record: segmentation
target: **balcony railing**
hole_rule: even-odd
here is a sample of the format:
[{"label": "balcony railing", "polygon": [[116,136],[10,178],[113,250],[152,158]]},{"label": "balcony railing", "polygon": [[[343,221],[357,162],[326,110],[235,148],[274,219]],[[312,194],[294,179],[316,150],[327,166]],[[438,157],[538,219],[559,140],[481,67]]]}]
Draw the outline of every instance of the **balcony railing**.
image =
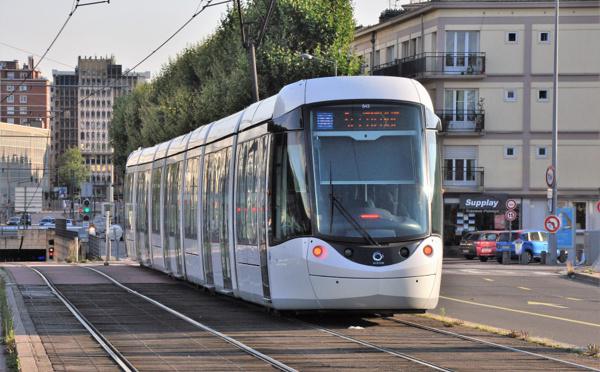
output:
[{"label": "balcony railing", "polygon": [[484,120],[485,116],[484,111],[480,110],[440,110],[435,113],[440,117],[442,124],[442,132],[451,133],[479,133],[483,131],[484,127]]},{"label": "balcony railing", "polygon": [[484,187],[484,167],[443,167],[443,187],[448,188],[457,188],[480,189]]},{"label": "balcony railing", "polygon": [[461,76],[481,76],[485,75],[485,53],[424,53],[400,59],[373,67],[373,75],[396,76],[420,79],[425,78]]}]

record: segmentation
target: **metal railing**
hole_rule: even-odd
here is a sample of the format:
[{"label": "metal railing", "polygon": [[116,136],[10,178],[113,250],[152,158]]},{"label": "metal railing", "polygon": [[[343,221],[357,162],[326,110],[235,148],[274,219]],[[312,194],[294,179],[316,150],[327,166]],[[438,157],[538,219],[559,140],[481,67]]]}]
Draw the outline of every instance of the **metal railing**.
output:
[{"label": "metal railing", "polygon": [[373,75],[395,76],[413,78],[430,78],[444,76],[481,76],[485,75],[485,53],[445,53],[423,53],[382,64],[373,67]]},{"label": "metal railing", "polygon": [[442,123],[442,132],[482,132],[484,128],[484,124],[485,114],[483,110],[440,110],[435,112],[439,116]]},{"label": "metal railing", "polygon": [[443,167],[443,181],[442,183],[444,187],[471,188],[478,189],[484,187],[484,167]]}]

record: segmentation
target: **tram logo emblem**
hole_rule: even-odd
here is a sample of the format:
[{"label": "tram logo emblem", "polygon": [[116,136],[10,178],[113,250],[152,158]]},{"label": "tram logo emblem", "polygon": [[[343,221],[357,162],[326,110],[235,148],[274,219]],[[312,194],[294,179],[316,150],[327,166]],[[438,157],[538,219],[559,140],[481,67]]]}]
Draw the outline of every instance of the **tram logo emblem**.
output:
[{"label": "tram logo emblem", "polygon": [[384,257],[384,254],[379,251],[377,251],[372,254],[372,258],[374,262],[374,264],[380,264]]}]

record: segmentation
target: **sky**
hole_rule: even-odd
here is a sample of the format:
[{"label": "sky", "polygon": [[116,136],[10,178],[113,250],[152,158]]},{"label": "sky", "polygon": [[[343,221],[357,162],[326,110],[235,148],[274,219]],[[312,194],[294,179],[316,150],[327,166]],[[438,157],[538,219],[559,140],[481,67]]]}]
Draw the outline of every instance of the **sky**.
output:
[{"label": "sky", "polygon": [[[63,31],[38,68],[51,81],[53,69],[73,71],[77,63],[78,56],[115,57],[117,63],[123,65],[124,69],[132,67],[155,49],[191,17],[206,0],[113,0],[107,3],[79,7],[72,15]],[[27,61],[27,57],[33,54],[36,63],[50,45],[53,39],[67,19],[75,0],[0,0],[0,60],[18,60],[22,63]],[[159,72],[162,66],[188,46],[199,43],[213,32],[230,3],[207,8],[185,28],[148,60],[135,69],[139,72],[150,71],[153,77]],[[397,2],[393,0],[354,0],[356,23],[364,25],[375,24],[381,11]],[[89,3],[96,0],[80,0],[80,4]]]}]

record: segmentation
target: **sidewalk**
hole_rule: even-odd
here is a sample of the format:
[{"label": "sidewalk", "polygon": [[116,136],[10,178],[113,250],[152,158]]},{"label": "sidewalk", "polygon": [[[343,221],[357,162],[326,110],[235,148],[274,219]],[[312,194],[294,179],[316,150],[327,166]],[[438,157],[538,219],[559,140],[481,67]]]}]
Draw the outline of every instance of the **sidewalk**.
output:
[{"label": "sidewalk", "polygon": [[600,272],[596,271],[590,266],[580,268],[576,268],[574,273],[571,278],[578,281],[586,283],[595,285],[596,286],[600,286]]}]

